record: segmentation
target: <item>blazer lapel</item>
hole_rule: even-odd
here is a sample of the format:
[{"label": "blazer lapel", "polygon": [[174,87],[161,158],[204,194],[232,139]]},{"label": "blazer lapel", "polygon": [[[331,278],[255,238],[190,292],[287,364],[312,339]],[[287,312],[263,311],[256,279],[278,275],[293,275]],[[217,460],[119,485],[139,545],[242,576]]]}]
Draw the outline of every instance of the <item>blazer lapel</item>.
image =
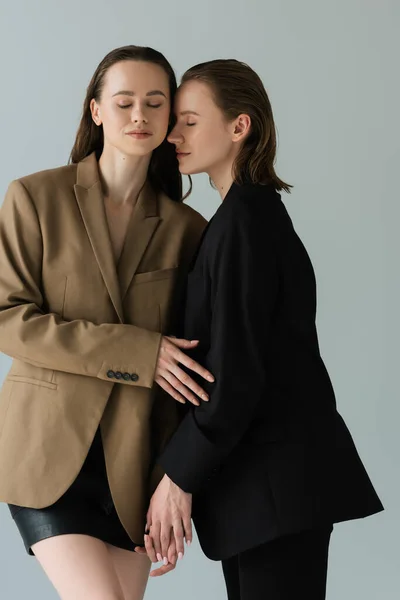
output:
[{"label": "blazer lapel", "polygon": [[104,281],[120,322],[124,323],[122,304],[117,274],[115,266],[112,247],[105,210],[101,184],[95,154],[93,153],[78,164],[77,173],[77,182],[74,188],[76,198],[87,233]]},{"label": "blazer lapel", "polygon": [[149,182],[146,182],[139,196],[130,221],[126,235],[124,244],[118,264],[118,276],[120,287],[120,291],[122,302],[125,296],[133,277],[139,266],[142,258],[151,240],[160,220],[158,213],[157,199],[156,195]]}]

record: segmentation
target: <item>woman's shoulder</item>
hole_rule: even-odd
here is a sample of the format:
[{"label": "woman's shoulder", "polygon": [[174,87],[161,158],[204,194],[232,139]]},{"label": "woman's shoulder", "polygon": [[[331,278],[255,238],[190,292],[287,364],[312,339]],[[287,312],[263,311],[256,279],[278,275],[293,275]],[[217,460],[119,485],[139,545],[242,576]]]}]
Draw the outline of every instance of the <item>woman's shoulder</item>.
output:
[{"label": "woman's shoulder", "polygon": [[76,182],[76,176],[77,164],[72,164],[39,171],[21,177],[13,181],[10,185],[21,187],[22,185],[32,198],[35,198],[38,194],[42,194],[48,190],[59,189],[64,186],[72,188]]},{"label": "woman's shoulder", "polygon": [[281,224],[292,224],[289,215],[279,193],[271,186],[258,184],[248,183],[241,185],[233,183],[225,198],[215,216],[217,223],[225,227],[237,226],[257,230],[261,229],[266,230],[270,229],[275,230]]}]

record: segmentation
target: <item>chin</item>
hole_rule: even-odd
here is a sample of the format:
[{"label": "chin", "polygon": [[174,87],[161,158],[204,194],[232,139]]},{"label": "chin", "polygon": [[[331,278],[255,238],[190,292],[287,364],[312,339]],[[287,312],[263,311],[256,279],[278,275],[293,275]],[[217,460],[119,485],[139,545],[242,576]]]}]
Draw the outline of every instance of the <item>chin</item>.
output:
[{"label": "chin", "polygon": [[182,166],[179,166],[179,172],[183,175],[188,175],[192,174],[192,171],[189,169]]},{"label": "chin", "polygon": [[206,169],[201,167],[195,168],[197,167],[192,167],[192,168],[185,170],[187,171],[183,174],[190,175],[200,174],[206,172]]},{"label": "chin", "polygon": [[159,140],[155,139],[150,140],[140,141],[132,140],[132,142],[126,146],[122,150],[127,156],[132,157],[146,156],[150,154],[160,145]]},{"label": "chin", "polygon": [[199,174],[205,172],[205,168],[201,167],[197,167],[192,165],[187,165],[180,164],[179,166],[179,170],[182,175],[192,175]]}]

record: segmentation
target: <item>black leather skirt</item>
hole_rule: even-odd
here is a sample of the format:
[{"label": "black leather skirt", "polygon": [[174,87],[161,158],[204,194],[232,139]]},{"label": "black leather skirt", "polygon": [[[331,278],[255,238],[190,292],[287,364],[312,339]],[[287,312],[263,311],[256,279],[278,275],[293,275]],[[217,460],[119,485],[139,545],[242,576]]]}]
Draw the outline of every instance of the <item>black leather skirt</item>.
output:
[{"label": "black leather skirt", "polygon": [[74,482],[61,498],[52,505],[41,509],[35,509],[9,504],[9,509],[21,535],[27,551],[30,555],[34,554],[31,549],[32,545],[41,540],[63,534],[83,534],[98,538],[107,543],[133,552],[136,545],[129,537],[118,517],[111,495],[107,478],[100,428],[96,434],[90,450],[81,470]]}]

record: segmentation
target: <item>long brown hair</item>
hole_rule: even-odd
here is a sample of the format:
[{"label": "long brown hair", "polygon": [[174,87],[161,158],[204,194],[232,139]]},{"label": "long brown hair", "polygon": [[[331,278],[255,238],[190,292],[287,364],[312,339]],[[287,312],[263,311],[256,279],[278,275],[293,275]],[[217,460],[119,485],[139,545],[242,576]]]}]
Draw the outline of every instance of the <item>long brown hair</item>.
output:
[{"label": "long brown hair", "polygon": [[251,119],[251,131],[243,143],[233,166],[234,181],[240,185],[246,181],[258,183],[273,185],[276,190],[290,192],[291,185],[287,184],[277,176],[274,166],[276,155],[276,132],[271,105],[265,88],[259,76],[245,63],[232,59],[219,59],[202,63],[194,66],[185,72],[182,78],[181,85],[193,80],[200,81],[209,85],[213,93],[216,104],[221,110],[228,122],[234,120],[241,114],[248,114]]},{"label": "long brown hair", "polygon": [[[130,45],[115,49],[106,55],[98,66],[88,86],[83,106],[83,110],[74,145],[71,152],[69,162],[78,163],[94,151],[99,159],[102,152],[104,143],[103,127],[96,125],[93,121],[90,108],[91,99],[100,100],[106,74],[109,68],[118,62],[130,60],[147,62],[161,66],[168,75],[171,107],[171,115],[168,132],[173,128],[173,114],[172,109],[177,87],[175,74],[170,64],[163,54],[151,48]],[[164,192],[172,199],[178,201],[182,201],[182,180],[174,147],[165,139],[161,145],[153,151],[149,166],[149,179],[156,190]]]}]

